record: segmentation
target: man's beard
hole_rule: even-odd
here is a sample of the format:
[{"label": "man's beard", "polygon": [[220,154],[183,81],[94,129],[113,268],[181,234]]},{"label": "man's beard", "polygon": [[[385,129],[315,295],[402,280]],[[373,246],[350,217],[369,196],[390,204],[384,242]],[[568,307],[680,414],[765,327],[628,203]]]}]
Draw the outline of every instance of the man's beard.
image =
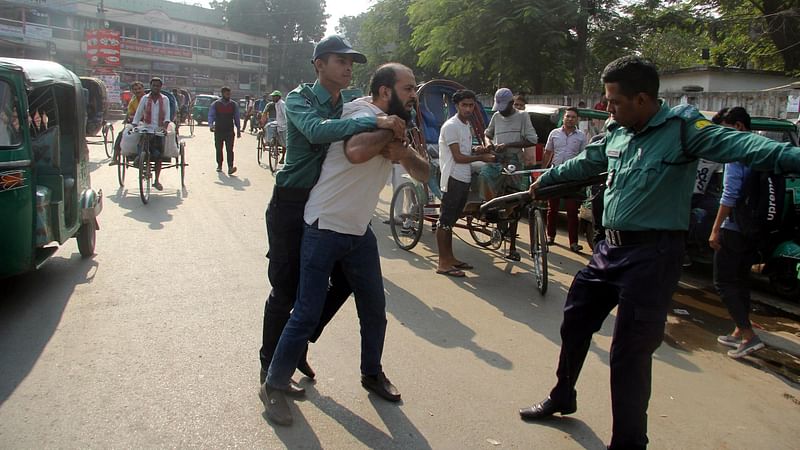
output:
[{"label": "man's beard", "polygon": [[411,115],[409,110],[407,110],[405,106],[402,102],[397,95],[396,90],[392,87],[392,97],[391,97],[387,113],[390,115],[395,115],[407,122],[411,119]]}]

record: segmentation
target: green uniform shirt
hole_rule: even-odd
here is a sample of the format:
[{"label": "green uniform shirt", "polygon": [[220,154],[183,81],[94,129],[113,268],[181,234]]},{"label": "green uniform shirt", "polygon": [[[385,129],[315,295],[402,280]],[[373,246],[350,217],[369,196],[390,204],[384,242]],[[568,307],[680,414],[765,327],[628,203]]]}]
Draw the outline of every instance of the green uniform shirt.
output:
[{"label": "green uniform shirt", "polygon": [[312,188],[318,178],[325,153],[332,142],[339,141],[358,133],[375,129],[377,126],[375,117],[362,117],[350,119],[341,119],[343,102],[341,96],[336,105],[332,105],[330,93],[318,81],[313,84],[302,84],[288,94],[286,101],[287,131],[287,150],[285,158],[285,165],[276,175],[276,187]]},{"label": "green uniform shirt", "polygon": [[772,171],[779,173],[800,172],[800,149],[787,143],[780,143],[754,133],[739,132],[734,129],[714,125],[690,105],[682,105],[671,109],[663,105],[639,133],[612,122],[604,139],[589,145],[576,157],[550,170],[541,177],[541,186],[584,179],[608,170],[607,188],[604,199],[603,226],[616,230],[688,230],[690,201],[697,170],[697,157],[724,163],[739,161],[757,170]]}]

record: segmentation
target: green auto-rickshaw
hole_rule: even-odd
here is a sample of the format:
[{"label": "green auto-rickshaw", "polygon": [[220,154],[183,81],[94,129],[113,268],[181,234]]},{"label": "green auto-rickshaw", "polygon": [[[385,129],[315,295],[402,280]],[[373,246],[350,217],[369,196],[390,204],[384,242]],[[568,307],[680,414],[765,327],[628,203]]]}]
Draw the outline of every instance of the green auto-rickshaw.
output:
[{"label": "green auto-rickshaw", "polygon": [[47,61],[0,58],[0,278],[35,270],[67,240],[76,236],[81,256],[88,257],[94,253],[97,216],[102,209],[102,191],[97,192],[90,187],[88,148],[85,141],[87,93],[76,75],[59,64]]},{"label": "green auto-rickshaw", "polygon": [[202,94],[197,96],[192,100],[191,114],[196,124],[201,125],[208,120],[209,106],[220,97],[213,95]]}]

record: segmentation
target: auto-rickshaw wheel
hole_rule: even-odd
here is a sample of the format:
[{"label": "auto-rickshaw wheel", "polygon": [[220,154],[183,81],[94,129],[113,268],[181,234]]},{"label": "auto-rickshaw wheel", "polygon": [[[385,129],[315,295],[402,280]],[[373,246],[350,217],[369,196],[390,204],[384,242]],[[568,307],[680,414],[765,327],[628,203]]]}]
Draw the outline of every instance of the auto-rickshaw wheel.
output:
[{"label": "auto-rickshaw wheel", "polygon": [[139,179],[140,197],[143,203],[147,204],[150,196],[151,180],[151,170],[149,146],[149,139],[143,139],[142,148],[139,160]]},{"label": "auto-rickshaw wheel", "polygon": [[181,181],[181,186],[185,188],[185,165],[186,167],[185,158],[185,144],[183,141],[180,145],[179,164],[180,175]]},{"label": "auto-rickshaw wheel", "polygon": [[77,237],[76,235],[79,252],[83,258],[87,258],[94,255],[96,242],[96,226],[93,219],[91,222],[83,223],[78,232]]},{"label": "auto-rickshaw wheel", "polygon": [[112,157],[114,144],[114,131],[113,127],[110,123],[106,123],[102,129],[104,149],[108,158]]}]

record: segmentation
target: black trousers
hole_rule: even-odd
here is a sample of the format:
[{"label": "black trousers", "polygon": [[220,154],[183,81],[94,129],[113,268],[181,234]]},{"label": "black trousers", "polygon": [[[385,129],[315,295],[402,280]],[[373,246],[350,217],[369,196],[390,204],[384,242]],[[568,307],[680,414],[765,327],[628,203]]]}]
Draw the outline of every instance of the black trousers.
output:
[{"label": "black trousers", "polygon": [[[268,259],[268,275],[272,288],[265,305],[262,339],[260,354],[261,368],[266,371],[269,367],[280,337],[288,320],[295,301],[300,275],[300,253],[304,224],[303,213],[309,189],[280,188],[276,186],[266,213],[267,234],[269,244]],[[320,322],[310,340],[315,343],[323,330],[351,294],[352,290],[340,265],[336,264],[332,272],[325,304]]]},{"label": "black trousers", "polygon": [[549,395],[556,403],[565,404],[574,400],[576,393],[575,386],[590,345],[593,334],[601,328],[603,322],[613,308],[618,307],[610,355],[611,387],[613,422],[611,449],[630,449],[647,448],[647,411],[651,390],[652,355],[662,342],[668,308],[680,276],[685,237],[682,233],[666,232],[661,234],[656,242],[641,245],[611,246],[604,239],[596,246],[590,263],[575,276],[567,297],[561,329],[562,344],[557,372],[558,382]]},{"label": "black trousers", "polygon": [[214,135],[215,143],[217,165],[221,167],[223,163],[223,154],[222,149],[224,144],[226,149],[228,165],[229,169],[233,167],[234,163],[234,154],[233,150],[234,146],[234,130],[227,132],[224,131],[220,132],[215,131]]},{"label": "black trousers", "polygon": [[755,250],[752,241],[745,238],[742,233],[725,229],[721,229],[721,249],[715,252],[713,262],[714,285],[737,327],[741,329],[750,329],[752,326],[749,318],[751,302],[749,283],[749,276],[755,255]]}]

